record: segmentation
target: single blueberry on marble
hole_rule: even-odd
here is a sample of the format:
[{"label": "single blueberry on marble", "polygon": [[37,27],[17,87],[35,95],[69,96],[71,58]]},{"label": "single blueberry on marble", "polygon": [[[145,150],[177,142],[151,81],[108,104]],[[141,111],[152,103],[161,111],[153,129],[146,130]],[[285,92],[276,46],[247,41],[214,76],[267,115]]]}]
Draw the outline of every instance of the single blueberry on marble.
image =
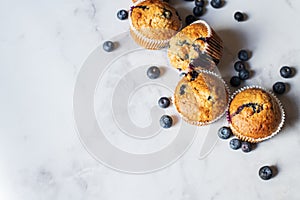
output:
[{"label": "single blueberry on marble", "polygon": [[234,67],[235,71],[239,72],[240,71],[244,69],[245,69],[245,63],[242,61],[237,61],[234,63]]},{"label": "single blueberry on marble", "polygon": [[205,4],[204,0],[195,0],[195,6],[203,7]]},{"label": "single blueberry on marble", "polygon": [[238,87],[241,83],[241,79],[237,76],[232,76],[234,77],[231,77],[230,81],[230,85],[234,87]]},{"label": "single blueberry on marble", "polygon": [[242,141],[241,147],[242,151],[246,153],[250,152],[252,150],[252,146],[251,143],[244,141],[243,143]]},{"label": "single blueberry on marble", "polygon": [[196,17],[202,16],[204,12],[204,8],[199,6],[197,6],[193,8],[193,12],[194,16],[198,16]]},{"label": "single blueberry on marble", "polygon": [[234,19],[239,22],[246,20],[245,19],[245,17],[243,13],[239,11],[238,11],[234,13]]},{"label": "single blueberry on marble", "polygon": [[280,75],[284,78],[288,78],[292,77],[293,72],[292,74],[292,68],[288,66],[282,66],[280,70]]},{"label": "single blueberry on marble", "polygon": [[244,69],[240,71],[239,70],[238,75],[241,80],[245,80],[249,78],[250,76],[250,72],[246,69]]},{"label": "single blueberry on marble", "polygon": [[232,133],[231,129],[228,127],[225,126],[221,127],[218,131],[218,136],[222,139],[227,139],[231,137]]},{"label": "single blueberry on marble", "polygon": [[285,83],[281,82],[275,82],[277,83],[273,84],[273,88],[272,86],[274,92],[277,94],[283,94],[285,92],[286,88]]},{"label": "single blueberry on marble", "polygon": [[240,148],[241,146],[241,141],[239,139],[235,138],[233,139],[231,139],[229,143],[230,148],[234,150],[236,150]]},{"label": "single blueberry on marble", "polygon": [[246,51],[248,50],[243,49],[238,52],[238,57],[241,61],[245,61],[249,60],[250,57],[248,52]]},{"label": "single blueberry on marble", "polygon": [[268,180],[272,178],[273,175],[272,168],[268,166],[264,166],[259,169],[259,174],[260,178],[264,180]]},{"label": "single blueberry on marble", "polygon": [[106,52],[110,52],[114,50],[115,46],[113,42],[111,41],[105,41],[103,44],[103,48]]},{"label": "single blueberry on marble", "polygon": [[161,97],[158,101],[158,103],[159,107],[163,108],[167,108],[170,104],[170,99],[166,97]]},{"label": "single blueberry on marble", "polygon": [[187,15],[185,19],[186,25],[189,25],[197,20],[197,18],[196,17],[192,15],[188,15],[188,17]]},{"label": "single blueberry on marble", "polygon": [[160,75],[160,69],[156,66],[152,66],[148,68],[147,73],[148,78],[153,79],[155,79],[159,77]]},{"label": "single blueberry on marble", "polygon": [[117,14],[117,18],[121,20],[124,20],[128,18],[128,11],[123,9],[122,9],[118,11]]},{"label": "single blueberry on marble", "polygon": [[160,119],[160,124],[162,128],[170,128],[172,126],[173,122],[172,118],[168,115],[163,115]]},{"label": "single blueberry on marble", "polygon": [[210,3],[212,7],[217,9],[222,7],[223,5],[223,4],[222,0],[211,0]]}]

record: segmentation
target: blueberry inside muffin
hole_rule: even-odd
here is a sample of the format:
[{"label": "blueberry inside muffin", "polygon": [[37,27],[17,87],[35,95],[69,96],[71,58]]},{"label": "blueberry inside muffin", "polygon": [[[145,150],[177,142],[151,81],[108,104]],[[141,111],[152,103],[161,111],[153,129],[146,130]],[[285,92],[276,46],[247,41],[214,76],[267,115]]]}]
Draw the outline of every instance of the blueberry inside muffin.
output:
[{"label": "blueberry inside muffin", "polygon": [[228,103],[228,92],[225,86],[223,81],[217,76],[213,74],[195,70],[190,72],[180,80],[175,90],[174,99],[174,103],[177,110],[185,120],[189,123],[197,125],[203,125],[208,124],[214,121],[222,115],[225,111],[227,107]]}]

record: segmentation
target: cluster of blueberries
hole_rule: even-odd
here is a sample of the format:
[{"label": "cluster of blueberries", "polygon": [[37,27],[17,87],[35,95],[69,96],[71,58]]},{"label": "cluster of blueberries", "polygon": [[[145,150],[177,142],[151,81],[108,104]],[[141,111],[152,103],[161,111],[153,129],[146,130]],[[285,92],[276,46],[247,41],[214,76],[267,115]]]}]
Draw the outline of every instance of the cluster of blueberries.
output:
[{"label": "cluster of blueberries", "polygon": [[[246,69],[246,61],[248,61],[250,57],[248,51],[244,49],[243,49],[238,52],[238,58],[239,60],[234,63],[234,68],[238,75],[232,76],[230,80],[230,85],[234,87],[236,87],[240,86],[242,80],[246,80],[250,78],[250,71]],[[288,66],[282,66],[280,69],[280,73],[281,77],[286,78],[291,78],[294,74],[294,69]],[[275,82],[272,87],[274,93],[279,94],[283,94],[286,90],[286,86],[284,82],[278,81],[279,82]]]},{"label": "cluster of blueberries", "polygon": [[244,49],[243,49],[238,52],[238,61],[234,63],[234,67],[235,71],[239,74],[237,76],[233,76],[230,80],[230,82],[231,86],[236,87],[238,87],[241,83],[242,80],[245,80],[249,78],[250,76],[250,71],[246,69],[246,64],[245,62],[249,60],[250,57],[248,51]]},{"label": "cluster of blueberries", "polygon": [[[236,138],[234,138],[230,140],[229,145],[231,149],[236,150],[241,148],[243,152],[247,153],[251,151],[253,147],[253,144],[250,143],[245,141],[242,141]],[[274,169],[271,169],[276,167],[272,166],[274,167],[267,166],[264,166],[260,168],[258,173],[260,178],[261,177],[264,180],[269,180],[271,177],[272,179]],[[218,130],[218,136],[222,139],[228,139],[233,135],[231,129],[225,125]]]},{"label": "cluster of blueberries", "polygon": [[[231,149],[236,150],[241,148],[243,152],[247,153],[251,151],[252,149],[252,144],[248,142],[239,140],[240,139],[234,138],[230,140],[229,145]],[[229,127],[223,126],[218,131],[218,136],[222,139],[228,139],[233,135],[231,129]]]},{"label": "cluster of blueberries", "polygon": [[[292,68],[288,66],[282,66],[280,69],[280,73],[281,77],[286,78],[290,78],[294,75],[294,71],[293,68]],[[284,82],[279,81],[275,83],[274,83],[272,88],[274,93],[279,94],[283,94],[286,90],[286,86]]]},{"label": "cluster of blueberries", "polygon": [[[186,16],[185,21],[187,25],[188,25],[192,23],[198,19],[195,17],[199,17],[203,15],[205,11],[205,4],[206,4],[204,0],[184,0],[187,1],[194,1],[195,5],[195,6],[193,9],[193,15],[190,15]],[[212,7],[217,9],[223,7],[224,3],[224,1],[220,0],[210,0],[210,4]],[[234,19],[239,22],[244,21],[246,18],[245,14],[240,11],[236,11],[234,14]]]},{"label": "cluster of blueberries", "polygon": [[[203,15],[205,11],[205,4],[206,4],[204,0],[184,0],[187,1],[194,1],[195,5],[195,7],[193,9],[193,15],[187,15],[185,19],[186,25],[188,25],[192,23],[198,19],[195,17],[199,17]],[[217,9],[222,7],[224,4],[225,3],[221,0],[211,0],[210,3],[210,4],[212,7]]]}]

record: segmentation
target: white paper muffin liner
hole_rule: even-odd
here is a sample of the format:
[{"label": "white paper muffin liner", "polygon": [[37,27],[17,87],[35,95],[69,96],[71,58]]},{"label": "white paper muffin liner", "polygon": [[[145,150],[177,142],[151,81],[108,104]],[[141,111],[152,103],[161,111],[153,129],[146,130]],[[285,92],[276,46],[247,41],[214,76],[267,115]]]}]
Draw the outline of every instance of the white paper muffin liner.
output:
[{"label": "white paper muffin liner", "polygon": [[201,126],[203,126],[211,124],[217,121],[225,114],[228,109],[230,98],[230,90],[226,83],[222,78],[222,77],[215,73],[207,70],[197,70],[198,73],[208,74],[214,76],[220,80],[223,84],[227,95],[227,102],[225,108],[224,106],[224,111],[222,112],[212,120],[210,121],[205,122],[193,121],[189,119],[180,113],[179,109],[178,108],[175,103],[175,94],[173,95],[172,100],[172,101],[174,105],[176,110],[182,118],[183,120],[192,125]]},{"label": "white paper muffin liner", "polygon": [[[200,23],[198,24],[203,24],[207,27],[208,33],[208,38],[212,39],[210,41],[205,43],[204,52],[211,56],[212,58],[216,58],[220,59],[222,56],[223,47],[223,43],[222,41],[216,33],[212,28],[206,21],[202,20],[198,20],[190,24],[195,24]],[[218,52],[218,48],[219,46],[220,50]],[[217,62],[216,64],[218,64]]]},{"label": "white paper muffin liner", "polygon": [[[267,140],[273,137],[280,132],[284,124],[285,120],[285,112],[281,102],[280,101],[273,92],[263,87],[255,85],[251,85],[253,86],[246,86],[239,89],[233,93],[230,99],[228,110],[226,113],[227,120],[231,129],[235,136],[244,141],[247,141],[252,143],[256,143],[261,142],[265,140]],[[249,89],[253,89],[253,88],[262,90],[269,94],[278,105],[280,112],[281,116],[281,120],[276,130],[268,136],[267,137],[259,138],[254,138],[242,135],[232,126],[229,114],[229,107],[231,102],[237,94],[245,90]]]},{"label": "white paper muffin liner", "polygon": [[144,36],[137,30],[132,26],[130,28],[131,37],[132,36],[135,42],[139,44],[139,45],[148,49],[152,49],[154,50],[161,49],[167,47],[169,40],[170,39],[164,40],[157,40],[148,38]]}]

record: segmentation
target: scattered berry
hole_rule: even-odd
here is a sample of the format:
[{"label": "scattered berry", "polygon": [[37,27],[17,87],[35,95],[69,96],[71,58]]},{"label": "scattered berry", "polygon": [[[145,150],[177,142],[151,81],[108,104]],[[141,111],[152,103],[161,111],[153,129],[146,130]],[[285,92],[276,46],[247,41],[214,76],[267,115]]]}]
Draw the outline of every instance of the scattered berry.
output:
[{"label": "scattered berry", "polygon": [[173,121],[171,117],[167,115],[163,115],[160,119],[160,124],[162,128],[170,128],[172,125]]},{"label": "scattered berry", "polygon": [[270,180],[268,179],[272,178],[273,173],[271,167],[267,166],[264,166],[259,169],[259,174],[260,178],[262,178],[264,180]]},{"label": "scattered berry", "polygon": [[246,153],[250,152],[252,150],[252,146],[251,143],[244,141],[243,143],[242,141],[241,147],[242,151]]},{"label": "scattered berry", "polygon": [[244,69],[245,69],[245,63],[242,61],[238,61],[234,63],[234,69],[238,72]]},{"label": "scattered berry", "polygon": [[170,102],[169,98],[165,97],[161,97],[158,101],[158,103],[159,107],[163,108],[167,108],[170,104]]},{"label": "scattered berry", "polygon": [[117,15],[118,19],[123,20],[127,19],[128,17],[128,11],[123,9],[121,11],[120,9],[117,13]]},{"label": "scattered berry", "polygon": [[200,17],[199,16],[203,15],[204,8],[199,6],[197,6],[193,8],[193,12],[194,16]]},{"label": "scattered berry", "polygon": [[210,3],[212,7],[217,9],[222,7],[223,5],[223,4],[222,0],[211,0]]},{"label": "scattered berry", "polygon": [[187,26],[188,25],[192,23],[197,20],[195,16],[191,15],[187,15],[189,16],[186,16],[185,21]]},{"label": "scattered berry", "polygon": [[237,76],[233,76],[230,80],[230,82],[231,86],[236,87],[238,87],[241,83],[241,79]]},{"label": "scattered berry", "polygon": [[247,51],[243,49],[238,52],[238,57],[241,61],[245,61],[249,60],[249,55]]},{"label": "scattered berry", "polygon": [[249,78],[250,76],[250,72],[246,69],[244,69],[240,71],[239,70],[238,75],[241,80],[245,80]]},{"label": "scattered berry", "polygon": [[236,150],[240,148],[241,146],[241,141],[239,139],[233,138],[235,139],[231,139],[229,143],[231,149]]},{"label": "scattered berry", "polygon": [[218,131],[218,136],[222,139],[226,139],[230,138],[230,137],[232,134],[232,132],[230,128],[225,126],[221,127]]},{"label": "scattered berry", "polygon": [[159,77],[160,75],[160,70],[159,68],[155,66],[150,66],[152,67],[148,68],[147,73],[148,78],[153,79],[155,79]]},{"label": "scattered berry", "polygon": [[195,6],[204,7],[205,2],[203,1],[205,0],[195,0]]},{"label": "scattered berry", "polygon": [[283,94],[285,92],[286,88],[284,83],[282,82],[276,82],[273,86],[273,91],[278,94]]},{"label": "scattered berry", "polygon": [[234,13],[234,19],[238,21],[238,22],[246,20],[245,19],[245,17],[243,13],[238,11]]},{"label": "scattered berry", "polygon": [[293,75],[292,70],[291,68],[287,66],[282,66],[284,67],[281,67],[280,71],[280,75],[284,78],[288,78],[292,77],[292,73]]},{"label": "scattered berry", "polygon": [[103,44],[103,48],[106,52],[110,52],[113,51],[115,46],[113,42],[111,41],[105,41]]}]

